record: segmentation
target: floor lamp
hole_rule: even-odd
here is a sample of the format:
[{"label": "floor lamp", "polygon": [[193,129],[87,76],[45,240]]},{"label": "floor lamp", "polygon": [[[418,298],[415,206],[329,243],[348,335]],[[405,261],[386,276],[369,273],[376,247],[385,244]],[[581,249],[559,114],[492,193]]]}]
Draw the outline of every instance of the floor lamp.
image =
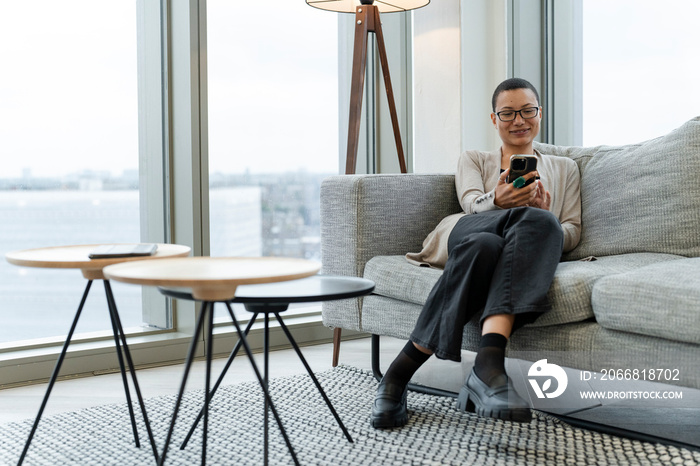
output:
[{"label": "floor lamp", "polygon": [[[381,24],[380,13],[404,12],[422,7],[428,4],[431,0],[395,0],[391,1],[373,0],[306,0],[307,4],[317,8],[332,11],[348,13],[355,13],[355,30],[350,103],[349,123],[346,158],[346,174],[355,174],[361,118],[361,111],[367,60],[368,33],[375,33],[380,62],[383,74],[398,157],[401,173],[408,173],[401,139],[395,102],[390,77],[386,52]],[[338,361],[341,332],[341,328],[336,328],[334,332],[333,345],[333,367],[337,366]]]}]

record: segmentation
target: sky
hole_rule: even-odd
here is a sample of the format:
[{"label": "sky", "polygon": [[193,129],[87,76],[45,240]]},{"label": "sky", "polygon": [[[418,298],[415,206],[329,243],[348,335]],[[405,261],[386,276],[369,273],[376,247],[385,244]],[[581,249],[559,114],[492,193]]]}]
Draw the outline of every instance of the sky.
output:
[{"label": "sky", "polygon": [[[138,167],[138,124],[136,8],[135,0],[21,0],[0,0],[0,62],[3,68],[0,77],[0,178],[21,176],[26,169],[34,176],[51,176],[86,170],[120,172]],[[209,152],[211,171],[229,173],[298,171],[336,173],[338,165],[337,14],[312,8],[302,0],[277,0],[276,8],[263,15],[255,2],[208,0]]]},{"label": "sky", "polygon": [[[0,178],[21,176],[26,169],[34,176],[55,176],[86,170],[120,172],[138,167],[138,107],[136,57],[136,1],[115,0],[0,0],[0,62],[3,66],[0,81]],[[263,16],[254,1],[208,0],[209,149],[210,171],[224,173],[297,171],[336,172],[338,165],[337,14],[309,7],[303,0],[277,0],[278,6]],[[584,0],[583,145],[633,143],[662,135],[700,113],[700,30],[695,23],[700,16],[700,1],[694,0]]]},{"label": "sky", "polygon": [[583,74],[583,146],[603,144],[616,145],[640,142],[664,135],[700,113],[700,28],[696,25],[700,14],[700,0],[583,0],[584,63]]},{"label": "sky", "polygon": [[138,160],[135,2],[75,0],[57,2],[32,0],[20,1],[0,0],[0,61],[3,65],[0,84],[0,177],[18,176],[25,168],[40,176],[49,176],[82,169],[137,168]]},{"label": "sky", "polygon": [[209,121],[209,158],[210,172],[240,172],[248,168],[251,172],[302,170],[336,174],[338,165],[338,63],[337,34],[338,14],[310,7],[302,0],[276,0],[275,8],[262,15],[258,3],[226,0],[209,0],[207,5],[208,25]]}]

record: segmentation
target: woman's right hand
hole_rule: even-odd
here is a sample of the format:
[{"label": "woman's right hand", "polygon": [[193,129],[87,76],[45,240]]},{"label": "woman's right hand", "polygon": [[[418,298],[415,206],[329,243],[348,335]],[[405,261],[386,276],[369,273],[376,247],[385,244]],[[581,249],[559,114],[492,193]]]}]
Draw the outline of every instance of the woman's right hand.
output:
[{"label": "woman's right hand", "polygon": [[[534,205],[537,195],[537,188],[538,184],[534,182],[520,188],[515,188],[512,183],[507,183],[506,180],[510,169],[506,169],[500,176],[495,190],[494,203],[497,206],[504,209]],[[522,176],[527,181],[539,175],[538,172],[534,171]]]}]

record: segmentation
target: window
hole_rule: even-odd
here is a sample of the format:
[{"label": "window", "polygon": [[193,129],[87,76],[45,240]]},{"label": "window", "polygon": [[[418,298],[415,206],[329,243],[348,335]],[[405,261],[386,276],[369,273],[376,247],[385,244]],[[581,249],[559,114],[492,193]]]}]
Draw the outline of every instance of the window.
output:
[{"label": "window", "polygon": [[228,0],[210,0],[207,4],[208,125],[210,188],[210,248],[212,256],[285,256],[320,260],[320,217],[319,192],[322,179],[338,171],[338,75],[337,16],[310,7],[302,1],[277,0],[268,13],[261,15],[255,2],[232,2]]},{"label": "window", "polygon": [[[157,90],[156,112],[144,111],[145,59],[155,59],[156,72],[150,74],[159,82],[160,7],[139,2],[72,0],[61,1],[29,0],[25,2],[2,2],[4,13],[0,19],[0,59],[7,64],[0,76],[0,156],[3,162],[0,177],[0,255],[13,250],[74,244],[163,241],[163,200],[162,168],[153,149],[147,155],[142,147],[149,136],[161,144],[162,134],[147,134],[144,115],[161,113],[160,94]],[[79,271],[15,267],[2,260],[0,264],[0,320],[0,346],[7,350],[62,341],[77,308],[86,283]],[[125,329],[140,332],[167,321],[165,300],[152,291],[113,282],[114,293]],[[76,332],[93,339],[112,334],[102,286],[92,288]],[[146,36],[144,29],[149,29],[156,42]]]},{"label": "window", "polygon": [[[0,58],[5,65],[0,80],[0,155],[3,162],[0,177],[0,255],[12,250],[59,245],[140,241],[137,61],[137,12],[134,2],[75,0],[56,2],[48,0],[29,0],[20,2],[2,2],[3,14],[0,20]],[[67,331],[85,285],[79,271],[34,269],[12,266],[3,260],[0,264],[0,321],[0,343],[59,336]],[[104,294],[100,287],[92,290],[77,331],[84,333],[111,329]],[[141,290],[137,287],[113,284],[124,327],[142,326]]]},{"label": "window", "polygon": [[587,146],[601,144],[615,145],[642,142],[667,133],[700,113],[700,90],[697,84],[700,67],[698,59],[700,31],[696,23],[700,13],[700,4],[695,0],[676,0],[669,2],[626,0],[611,2],[603,0],[584,0],[583,5],[583,144]]},{"label": "window", "polygon": [[[194,254],[233,255],[282,255],[320,259],[318,191],[322,177],[338,172],[338,16],[298,3],[279,0],[275,13],[262,16],[245,4],[221,0],[182,3],[144,0],[129,2],[79,0],[4,2],[0,25],[0,59],[9,64],[0,76],[0,252],[59,244],[126,241],[175,242],[192,246]],[[79,272],[19,268],[0,261],[0,359],[0,378],[5,385],[45,377],[77,307],[85,283]],[[153,332],[129,342],[136,364],[150,364],[184,357],[198,311],[193,302],[175,302],[172,314],[157,290],[112,283],[126,331],[149,331],[153,326],[170,331]],[[61,374],[80,373],[111,368],[116,365],[103,293],[94,287],[78,331],[88,338],[73,344]],[[320,325],[317,308],[301,312],[300,326]],[[230,329],[221,329],[216,344],[230,350]],[[41,312],[47,309],[57,318],[52,328],[43,328]],[[297,336],[299,342],[319,339],[316,329]]]}]

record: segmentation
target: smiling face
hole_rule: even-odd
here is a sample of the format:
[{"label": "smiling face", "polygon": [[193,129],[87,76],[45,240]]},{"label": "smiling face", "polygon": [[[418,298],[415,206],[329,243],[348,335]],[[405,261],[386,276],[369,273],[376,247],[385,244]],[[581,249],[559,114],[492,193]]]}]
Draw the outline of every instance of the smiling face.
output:
[{"label": "smiling face", "polygon": [[[542,111],[535,93],[525,87],[501,92],[497,97],[496,102],[495,113],[491,114],[492,121],[503,143],[503,154],[533,154],[532,143],[539,132]],[[534,118],[524,119],[521,114],[517,113],[513,121],[502,121],[497,117],[496,113],[509,110],[517,111],[536,106],[540,110]]]}]

